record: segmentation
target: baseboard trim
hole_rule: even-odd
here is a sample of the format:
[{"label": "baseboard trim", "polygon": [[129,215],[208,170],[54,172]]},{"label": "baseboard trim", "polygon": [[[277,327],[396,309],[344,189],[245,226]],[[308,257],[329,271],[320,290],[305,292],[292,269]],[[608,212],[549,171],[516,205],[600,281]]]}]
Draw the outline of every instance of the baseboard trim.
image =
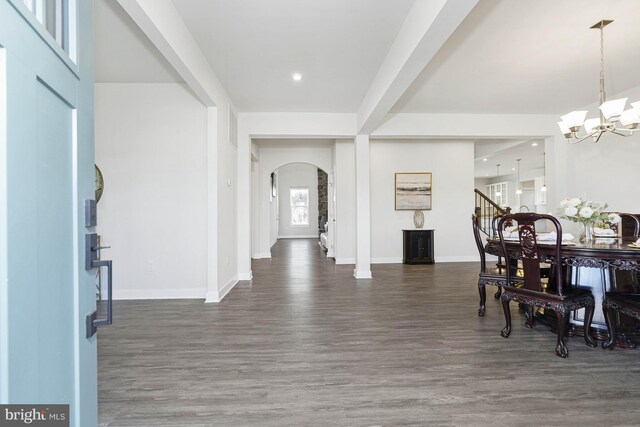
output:
[{"label": "baseboard trim", "polygon": [[212,292],[207,292],[206,297],[204,302],[207,303],[215,303],[219,302],[218,292],[216,291],[210,291]]},{"label": "baseboard trim", "polygon": [[307,239],[312,238],[319,239],[318,235],[280,235],[279,234],[278,239]]},{"label": "baseboard trim", "polygon": [[230,291],[238,282],[238,277],[236,274],[231,280],[227,282],[223,288],[217,291],[208,292],[206,296],[205,303],[217,303],[221,301]]},{"label": "baseboard trim", "polygon": [[253,276],[252,277],[252,272],[251,270],[247,272],[238,273],[238,280],[241,281],[248,281],[252,280]]},{"label": "baseboard trim", "polygon": [[447,256],[445,257],[436,257],[435,260],[437,262],[447,263],[448,262],[454,263],[455,262],[478,262],[479,260],[479,256]]},{"label": "baseboard trim", "polygon": [[254,259],[260,259],[271,258],[271,253],[269,252],[265,253],[259,253],[254,255]]},{"label": "baseboard trim", "polygon": [[355,258],[335,258],[335,263],[338,264],[351,265],[355,265],[356,261]]},{"label": "baseboard trim", "polygon": [[402,257],[388,257],[386,258],[372,258],[371,261],[372,264],[401,264],[403,261]]},{"label": "baseboard trim", "polygon": [[114,290],[113,295],[113,300],[134,300],[157,299],[201,299],[206,298],[207,292],[206,288],[187,288],[183,289],[141,289],[119,290]]},{"label": "baseboard trim", "polygon": [[354,269],[354,277],[357,279],[371,279],[372,277],[371,270],[360,270]]},{"label": "baseboard trim", "polygon": [[222,289],[218,291],[218,302],[222,300],[238,282],[238,276],[236,275],[229,281],[228,281]]}]

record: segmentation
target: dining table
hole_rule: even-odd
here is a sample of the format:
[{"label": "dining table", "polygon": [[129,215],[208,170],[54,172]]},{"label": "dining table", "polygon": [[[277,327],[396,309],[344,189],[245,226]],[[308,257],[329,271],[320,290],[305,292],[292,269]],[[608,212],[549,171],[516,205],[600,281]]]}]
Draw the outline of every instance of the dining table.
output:
[{"label": "dining table", "polygon": [[[608,331],[602,311],[602,303],[606,292],[640,292],[638,281],[640,273],[640,246],[634,247],[637,237],[606,237],[583,241],[575,239],[562,242],[561,253],[563,273],[572,285],[590,289],[595,298],[595,311],[592,326],[596,338],[605,340],[608,336]],[[617,342],[618,346],[636,346],[630,339],[640,343],[640,327],[637,322],[630,319],[622,319],[620,326],[621,331],[628,331]],[[555,240],[544,240],[544,233],[540,233],[537,240],[538,254],[541,261],[555,266]],[[584,309],[573,312],[570,321],[570,335],[583,335],[583,327]],[[521,258],[519,240],[505,238],[508,256],[514,262]],[[499,238],[487,238],[485,250],[488,254],[504,257]]]}]

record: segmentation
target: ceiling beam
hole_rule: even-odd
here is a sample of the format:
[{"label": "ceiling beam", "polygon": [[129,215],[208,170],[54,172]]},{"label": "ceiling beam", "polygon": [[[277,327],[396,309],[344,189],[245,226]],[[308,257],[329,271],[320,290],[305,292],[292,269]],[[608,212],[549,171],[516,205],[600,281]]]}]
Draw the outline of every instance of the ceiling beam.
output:
[{"label": "ceiling beam", "polygon": [[118,2],[183,79],[202,103],[206,106],[222,105],[230,100],[224,88],[215,74],[171,0],[118,0]]},{"label": "ceiling beam", "polygon": [[478,2],[480,0],[417,0],[411,9],[358,110],[357,128],[359,134],[370,134],[380,125],[393,106],[419,75]]}]

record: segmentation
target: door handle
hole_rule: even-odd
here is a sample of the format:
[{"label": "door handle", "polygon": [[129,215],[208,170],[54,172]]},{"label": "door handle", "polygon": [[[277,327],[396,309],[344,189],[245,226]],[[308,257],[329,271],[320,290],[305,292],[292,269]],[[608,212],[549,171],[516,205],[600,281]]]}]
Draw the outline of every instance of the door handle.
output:
[{"label": "door handle", "polygon": [[102,319],[97,319],[97,310],[86,316],[86,337],[89,338],[96,334],[98,326],[107,326],[112,324],[112,303],[113,299],[112,294],[112,276],[113,278],[112,260],[94,260],[92,263],[92,267],[96,268],[107,267],[107,286],[108,292],[106,317]]},{"label": "door handle", "polygon": [[98,326],[106,326],[112,324],[112,304],[113,300],[112,291],[112,281],[113,275],[112,260],[100,260],[98,257],[98,250],[108,247],[98,245],[98,237],[96,233],[90,233],[85,236],[85,269],[90,270],[96,268],[107,267],[107,285],[108,293],[106,318],[100,319],[97,318],[97,310],[86,316],[86,337],[89,338],[96,334]]}]

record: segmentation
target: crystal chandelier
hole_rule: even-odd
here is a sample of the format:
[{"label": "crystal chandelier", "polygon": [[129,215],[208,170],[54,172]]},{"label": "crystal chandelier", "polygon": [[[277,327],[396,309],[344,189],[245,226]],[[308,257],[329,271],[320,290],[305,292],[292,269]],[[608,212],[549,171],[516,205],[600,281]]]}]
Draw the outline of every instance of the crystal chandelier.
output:
[{"label": "crystal chandelier", "polygon": [[[640,122],[640,102],[631,103],[632,109],[624,110],[627,98],[606,101],[604,82],[604,27],[613,22],[612,20],[601,20],[590,28],[600,30],[600,87],[599,91],[600,117],[586,119],[587,111],[573,111],[561,117],[562,121],[558,122],[560,129],[570,143],[578,143],[590,138],[597,142],[606,131],[621,136],[631,136]],[[583,134],[578,134],[584,126]]]}]

